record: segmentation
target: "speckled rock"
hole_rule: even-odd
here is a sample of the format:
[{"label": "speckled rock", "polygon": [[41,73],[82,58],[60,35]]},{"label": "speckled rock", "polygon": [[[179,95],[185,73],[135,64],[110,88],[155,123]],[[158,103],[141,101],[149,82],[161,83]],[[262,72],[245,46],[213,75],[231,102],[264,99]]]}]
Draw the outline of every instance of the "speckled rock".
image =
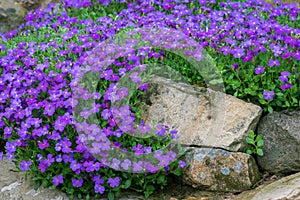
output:
[{"label": "speckled rock", "polygon": [[253,157],[247,154],[238,152],[230,152],[223,150],[219,149],[201,148],[190,148],[186,154],[185,159],[187,162],[188,167],[186,169],[182,178],[185,183],[191,185],[192,187],[207,190],[229,192],[240,192],[249,189],[253,185],[259,180],[261,176],[255,161]]},{"label": "speckled rock", "polygon": [[283,178],[272,183],[267,185],[263,185],[253,190],[244,192],[237,196],[235,200],[266,200],[264,199],[271,200],[300,200],[300,173],[297,173]]},{"label": "speckled rock", "polygon": [[161,77],[157,77],[147,80],[149,87],[140,100],[146,104],[143,108],[144,112],[142,116],[145,121],[153,127],[158,123],[168,125],[170,128],[178,130],[179,137],[176,141],[181,144],[201,146],[218,147],[232,151],[245,151],[245,139],[251,129],[255,129],[262,111],[260,107],[250,103],[247,103],[230,95],[204,88],[192,86],[184,83],[176,83]]},{"label": "speckled rock", "polygon": [[258,163],[262,168],[271,173],[276,174],[288,174],[298,172],[300,172],[300,111],[295,111],[291,112],[285,111],[280,112],[274,112],[263,117],[260,122],[258,128],[258,133],[263,134],[264,144],[262,148],[264,152],[264,156],[258,158]]}]

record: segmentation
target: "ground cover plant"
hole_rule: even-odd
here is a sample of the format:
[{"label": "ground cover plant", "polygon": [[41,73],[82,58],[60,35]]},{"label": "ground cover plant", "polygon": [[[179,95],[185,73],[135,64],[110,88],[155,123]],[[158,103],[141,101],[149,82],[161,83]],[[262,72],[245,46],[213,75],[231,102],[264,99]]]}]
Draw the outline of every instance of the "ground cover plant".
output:
[{"label": "ground cover plant", "polygon": [[[147,196],[166,185],[170,174],[180,175],[186,163],[177,159],[181,152],[179,147],[162,151],[178,133],[164,126],[159,126],[152,130],[142,121],[137,107],[139,94],[147,89],[147,84],[139,80],[144,64],[159,63],[171,67],[185,76],[188,83],[207,86],[204,77],[187,62],[178,56],[161,48],[148,49],[146,43],[135,49],[135,41],[128,40],[123,50],[104,51],[103,57],[116,52],[120,54],[115,60],[106,59],[97,72],[101,78],[92,94],[76,89],[74,80],[83,65],[91,64],[87,60],[95,60],[101,56],[90,59],[90,52],[103,42],[122,32],[126,34],[141,27],[156,27],[182,31],[186,37],[198,41],[192,50],[204,48],[213,59],[223,79],[225,92],[247,101],[260,105],[266,113],[274,110],[295,109],[299,107],[300,93],[299,89],[300,79],[300,13],[297,4],[285,4],[278,2],[273,6],[262,1],[247,1],[243,2],[206,0],[192,1],[187,0],[151,1],[118,1],[62,0],[60,4],[62,11],[57,13],[53,12],[55,5],[49,4],[47,8],[30,12],[26,18],[26,23],[17,29],[6,34],[1,34],[0,53],[0,135],[5,144],[5,151],[0,154],[15,162],[19,169],[30,174],[36,182],[36,186],[57,187],[72,197],[88,198],[107,194],[110,200],[120,194],[121,189],[132,189],[143,192]],[[112,148],[120,152],[131,152],[134,158],[152,154],[154,163],[135,160],[105,159],[103,154],[100,160],[92,154],[105,152]],[[138,89],[126,105],[115,108],[114,103],[128,95],[126,88],[115,87],[127,73]],[[89,104],[86,109],[74,116],[74,107],[82,102],[74,97],[74,90],[86,101],[92,99],[95,104]],[[139,138],[125,134],[135,130],[146,133],[151,132],[153,137]],[[83,125],[77,121],[84,122],[91,114],[101,127],[90,124]],[[160,32],[159,37],[173,41],[175,36]],[[186,50],[185,53],[196,56],[195,52]],[[87,142],[92,139],[98,141],[94,144]],[[90,132],[90,138],[81,132]]]}]

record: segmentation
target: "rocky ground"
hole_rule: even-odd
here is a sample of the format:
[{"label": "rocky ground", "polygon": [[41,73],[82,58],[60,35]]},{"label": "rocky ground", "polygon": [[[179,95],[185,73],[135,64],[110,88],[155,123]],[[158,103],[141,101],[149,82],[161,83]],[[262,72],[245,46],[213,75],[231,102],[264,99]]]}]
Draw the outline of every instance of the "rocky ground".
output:
[{"label": "rocky ground", "polygon": [[[178,182],[174,182],[161,191],[157,192],[148,199],[151,200],[268,200],[300,200],[300,172],[287,177],[281,178],[274,176],[270,176],[267,172],[258,184],[255,185],[256,188],[242,193],[222,193],[202,191],[182,184]],[[0,161],[0,185],[0,199],[3,200],[70,200],[65,194],[58,190],[40,188],[36,191],[33,189],[34,183],[24,179],[24,173],[18,172],[12,162],[5,160]],[[120,200],[144,200],[143,194],[139,194],[132,191],[122,192]],[[105,200],[105,197],[99,200]]]}]

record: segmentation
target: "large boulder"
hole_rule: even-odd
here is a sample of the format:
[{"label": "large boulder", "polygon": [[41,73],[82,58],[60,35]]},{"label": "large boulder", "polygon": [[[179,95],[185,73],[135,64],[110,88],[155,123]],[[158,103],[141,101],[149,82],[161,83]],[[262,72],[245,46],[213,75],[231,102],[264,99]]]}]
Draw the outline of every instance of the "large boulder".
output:
[{"label": "large boulder", "polygon": [[300,173],[298,173],[283,178],[272,183],[267,185],[263,185],[258,187],[253,190],[248,191],[244,192],[237,196],[235,200],[262,200],[266,199],[271,200],[300,200]]},{"label": "large boulder", "polygon": [[185,159],[187,163],[187,167],[184,172],[182,178],[185,183],[192,186],[192,187],[206,190],[222,192],[239,192],[250,189],[260,178],[261,175],[259,171],[255,161],[253,157],[248,154],[237,152],[229,152],[221,149],[199,148],[190,148],[186,154]]},{"label": "large boulder", "polygon": [[179,82],[176,83],[168,79],[160,77],[155,77],[148,80],[148,89],[140,99],[146,104],[143,108],[144,112],[142,118],[153,127],[158,123],[166,125],[173,129],[179,130],[179,137],[176,142],[187,145],[217,147],[232,151],[244,151],[246,146],[245,139],[251,129],[255,129],[259,120],[262,111],[260,107],[250,103],[247,103],[232,96],[224,93],[201,87],[192,86],[188,84]]},{"label": "large boulder", "polygon": [[264,156],[258,158],[258,164],[265,170],[271,173],[276,174],[288,174],[296,172],[300,172],[300,111],[295,111],[291,112],[285,111],[280,112],[274,112],[263,117],[260,122],[258,128],[258,133],[262,134],[264,141],[264,145],[261,147],[264,152]]}]

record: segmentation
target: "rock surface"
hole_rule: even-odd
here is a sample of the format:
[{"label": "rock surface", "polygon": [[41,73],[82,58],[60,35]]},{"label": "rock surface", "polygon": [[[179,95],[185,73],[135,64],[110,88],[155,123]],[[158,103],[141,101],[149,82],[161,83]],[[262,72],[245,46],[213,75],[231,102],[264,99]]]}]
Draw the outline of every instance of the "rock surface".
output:
[{"label": "rock surface", "polygon": [[283,178],[277,181],[267,185],[263,185],[253,190],[244,192],[237,196],[235,200],[300,200],[300,173],[298,173]]},{"label": "rock surface", "polygon": [[21,24],[25,22],[24,18],[29,10],[36,9],[41,6],[45,8],[48,3],[57,3],[60,1],[58,0],[0,0],[0,32],[5,33],[17,29]]},{"label": "rock surface", "polygon": [[[70,198],[64,193],[58,190],[46,189],[41,187],[36,191],[33,189],[35,184],[28,179],[24,181],[24,173],[18,172],[16,168],[12,162],[5,160],[0,160],[0,199],[3,200],[69,200]],[[167,200],[174,199],[178,200],[185,199],[191,200],[192,199],[210,199],[219,200],[232,199],[232,194],[227,194],[211,192],[197,190],[193,188],[186,186],[180,184],[173,181],[164,191],[159,191],[150,196],[148,200]],[[145,200],[143,194],[130,191],[125,191],[121,193],[121,197],[115,200]],[[104,197],[96,200],[107,200],[107,197]],[[79,200],[77,197],[72,200]],[[95,200],[93,197],[91,200]]]},{"label": "rock surface", "polygon": [[12,162],[6,160],[2,160],[0,166],[1,166],[0,177],[0,200],[9,200],[13,199],[20,200],[60,200],[69,199],[65,194],[58,190],[45,189],[42,187],[35,191],[34,189],[34,183],[29,180],[30,179],[24,180],[24,173],[18,172],[16,168]]},{"label": "rock surface", "polygon": [[12,0],[1,0],[0,3],[0,32],[1,32],[5,33],[18,28],[24,21],[24,18],[26,14],[26,10],[19,4],[16,3]]},{"label": "rock surface", "polygon": [[232,96],[223,93],[200,87],[196,87],[183,83],[175,83],[167,79],[160,77],[156,77],[148,81],[148,89],[144,94],[140,100],[148,105],[142,108],[146,111],[142,116],[145,121],[153,127],[158,123],[170,126],[170,128],[178,130],[179,134],[178,143],[189,145],[218,147],[232,151],[245,151],[245,139],[251,129],[254,130],[256,127],[262,111],[260,107],[250,103],[247,103]]},{"label": "rock surface", "polygon": [[258,158],[258,164],[265,170],[271,173],[278,174],[276,173],[288,174],[298,172],[300,172],[300,112],[296,111],[290,112],[285,111],[281,112],[274,112],[263,117],[260,122],[258,128],[258,133],[262,134],[265,144],[261,147],[264,152],[264,156]]},{"label": "rock surface", "polygon": [[253,157],[247,154],[238,152],[230,152],[223,150],[219,149],[201,148],[190,148],[186,154],[185,157],[188,166],[185,171],[182,177],[185,183],[197,188],[211,191],[240,192],[248,189],[257,182],[260,178],[260,173]]}]

